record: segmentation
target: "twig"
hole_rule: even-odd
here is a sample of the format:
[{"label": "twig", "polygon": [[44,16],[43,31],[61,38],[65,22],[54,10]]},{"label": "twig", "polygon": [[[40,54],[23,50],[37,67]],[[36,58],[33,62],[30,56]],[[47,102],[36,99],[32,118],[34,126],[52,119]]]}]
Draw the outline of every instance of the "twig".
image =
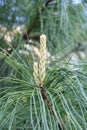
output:
[{"label": "twig", "polygon": [[45,4],[46,8],[50,2],[54,0],[47,0]]},{"label": "twig", "polygon": [[49,99],[43,86],[44,85],[40,85],[40,88],[42,96],[44,101],[46,101],[48,107],[51,113],[56,119],[58,122],[59,130],[64,130],[63,126],[59,118],[55,112],[51,104]]},{"label": "twig", "polygon": [[[23,38],[26,39],[30,36],[29,35],[31,32],[33,28],[36,24],[36,20],[38,19],[40,14],[44,11],[44,7],[42,6],[40,13],[39,10],[35,17],[30,27],[27,32],[28,33],[24,33],[23,36]],[[47,0],[45,4],[45,7],[47,7],[51,1],[54,1],[52,0]]]}]

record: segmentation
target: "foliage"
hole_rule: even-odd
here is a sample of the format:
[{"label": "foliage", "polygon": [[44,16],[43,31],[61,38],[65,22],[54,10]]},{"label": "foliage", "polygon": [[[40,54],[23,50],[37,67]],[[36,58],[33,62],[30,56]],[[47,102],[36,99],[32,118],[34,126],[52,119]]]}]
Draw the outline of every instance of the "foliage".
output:
[{"label": "foliage", "polygon": [[[59,0],[37,0],[39,1],[33,0],[23,0],[19,1],[15,0],[2,0],[2,4],[0,8],[0,23],[2,28],[2,26],[6,27],[6,31],[0,32],[0,94],[0,130],[50,130],[60,130],[57,118],[55,118],[54,114],[50,110],[48,106],[48,102],[44,99],[41,92],[41,88],[37,88],[33,75],[33,65],[34,61],[39,61],[37,56],[30,50],[28,50],[28,54],[19,53],[20,50],[25,51],[24,45],[29,45],[29,47],[33,46],[39,48],[39,37],[41,33],[45,33],[47,36],[47,51],[51,55],[47,58],[46,71],[46,75],[44,85],[44,90],[55,113],[59,119],[62,123],[64,130],[87,130],[87,89],[86,85],[87,77],[87,62],[86,55],[84,59],[79,57],[79,52],[81,48],[85,54],[86,44],[85,46],[87,31],[86,27],[87,21],[84,13],[86,2],[76,4],[71,0],[70,1],[66,0],[65,1]],[[13,27],[17,28],[18,24],[23,26],[22,34],[18,33],[14,34],[11,42],[7,42],[4,37],[8,31],[12,32]],[[72,53],[76,54],[79,58],[79,59],[76,63],[72,62]],[[29,42],[31,38],[32,42]]]},{"label": "foliage", "polygon": [[[0,97],[0,110],[1,114],[0,121],[0,128],[4,130],[9,128],[14,130],[19,129],[40,129],[44,130],[53,129],[58,129],[58,125],[56,119],[51,115],[46,103],[42,98],[40,90],[36,87],[32,73],[31,68],[29,66],[30,63],[26,64],[25,63],[21,63],[15,59],[11,57],[6,57],[5,61],[16,70],[16,71],[15,75],[13,71],[12,76],[13,77],[5,77],[0,79],[1,83],[2,81],[6,83],[6,87],[1,86],[0,88],[1,90]],[[67,129],[86,130],[87,122],[86,110],[87,108],[87,90],[86,86],[87,74],[84,72],[74,71],[70,71],[70,70],[65,68],[57,69],[55,67],[55,69],[47,71],[47,77],[46,77],[44,86],[47,93],[54,109],[62,121],[63,124],[65,129]]]}]

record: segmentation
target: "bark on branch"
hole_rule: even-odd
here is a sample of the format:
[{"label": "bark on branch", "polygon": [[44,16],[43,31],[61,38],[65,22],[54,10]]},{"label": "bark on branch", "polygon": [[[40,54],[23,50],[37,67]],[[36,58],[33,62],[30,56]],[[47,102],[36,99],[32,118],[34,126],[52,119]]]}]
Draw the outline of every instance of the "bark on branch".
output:
[{"label": "bark on branch", "polygon": [[[27,37],[28,39],[31,32],[35,26],[36,24],[36,20],[39,19],[40,14],[44,11],[44,7],[42,6],[40,13],[38,9],[38,11],[31,25],[27,31],[28,32],[23,34],[23,37],[26,41]],[[45,4],[45,7],[47,7],[51,1],[54,1],[52,0],[47,0]]]},{"label": "bark on branch", "polygon": [[49,99],[43,86],[44,85],[40,85],[40,88],[43,100],[46,102],[51,114],[55,117],[58,123],[59,129],[60,130],[64,130],[63,126],[59,118],[55,112]]}]

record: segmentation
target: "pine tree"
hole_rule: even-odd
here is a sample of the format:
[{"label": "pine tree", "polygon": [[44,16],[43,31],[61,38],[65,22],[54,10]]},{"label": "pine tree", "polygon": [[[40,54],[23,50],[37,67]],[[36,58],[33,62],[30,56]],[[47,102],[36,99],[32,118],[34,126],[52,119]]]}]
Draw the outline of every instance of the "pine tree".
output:
[{"label": "pine tree", "polygon": [[[86,43],[87,39],[87,30],[86,23],[87,25],[86,12],[86,1],[84,1],[77,3],[72,0],[23,0],[1,0],[0,3],[0,130],[63,130],[87,130],[87,89],[86,85],[87,77],[87,68],[86,55],[87,47]],[[19,26],[20,31],[16,31]]]}]

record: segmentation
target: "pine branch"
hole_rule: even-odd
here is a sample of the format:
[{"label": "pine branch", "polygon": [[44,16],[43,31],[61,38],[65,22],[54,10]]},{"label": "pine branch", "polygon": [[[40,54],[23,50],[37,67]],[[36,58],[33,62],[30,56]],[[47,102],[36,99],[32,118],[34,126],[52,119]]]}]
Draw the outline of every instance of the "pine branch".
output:
[{"label": "pine branch", "polygon": [[45,4],[45,7],[47,7],[50,2],[54,0],[47,0]]},{"label": "pine branch", "polygon": [[[43,13],[44,9],[43,5],[39,13],[39,11],[38,11],[30,27],[27,31],[28,32],[23,34],[23,39],[27,40],[25,39],[29,38],[29,36],[31,32],[36,25],[37,21],[36,23],[36,20],[39,19],[40,14]],[[54,1],[52,0],[47,0],[45,4],[45,7],[47,7],[51,1]]]},{"label": "pine branch", "polygon": [[51,113],[56,119],[58,122],[59,130],[64,130],[63,126],[59,118],[55,112],[51,104],[49,99],[43,86],[44,85],[40,85],[40,88],[43,99],[47,104],[48,107]]}]

